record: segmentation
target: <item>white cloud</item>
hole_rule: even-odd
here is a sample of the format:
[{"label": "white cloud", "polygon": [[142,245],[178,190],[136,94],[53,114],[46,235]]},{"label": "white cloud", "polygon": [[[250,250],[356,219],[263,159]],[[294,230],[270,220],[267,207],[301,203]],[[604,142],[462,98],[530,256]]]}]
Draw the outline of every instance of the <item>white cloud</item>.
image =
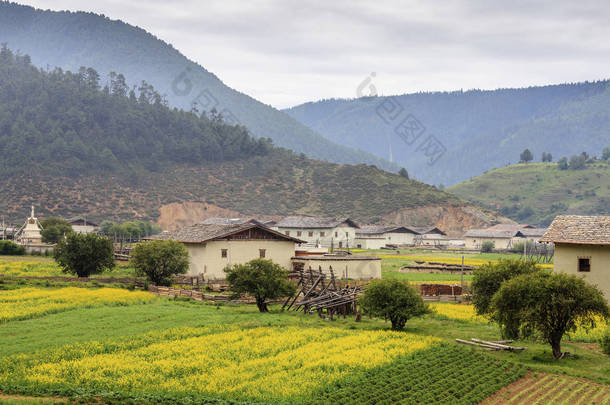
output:
[{"label": "white cloud", "polygon": [[280,108],[322,98],[355,96],[356,87],[370,72],[376,72],[375,84],[381,94],[395,94],[419,91],[481,88],[516,87],[607,78],[610,59],[610,3],[604,0],[506,1],[451,0],[438,2],[412,0],[408,1],[287,1],[189,0],[170,2],[158,0],[100,0],[93,2],[70,0],[28,0],[27,4],[45,9],[91,11],[141,27],[173,45],[183,53],[220,77],[225,83],[262,101]]}]

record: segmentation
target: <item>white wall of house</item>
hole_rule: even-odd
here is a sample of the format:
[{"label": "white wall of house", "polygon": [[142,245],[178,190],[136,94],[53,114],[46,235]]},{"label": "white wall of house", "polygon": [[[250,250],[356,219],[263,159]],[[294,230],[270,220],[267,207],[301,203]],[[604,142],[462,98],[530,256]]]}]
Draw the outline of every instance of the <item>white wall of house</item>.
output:
[{"label": "white wall of house", "polygon": [[71,225],[73,231],[77,233],[81,233],[85,234],[92,233],[96,232],[98,228],[94,226],[90,225]]},{"label": "white wall of house", "polygon": [[277,227],[276,229],[280,232],[288,236],[303,240],[311,244],[319,244],[323,247],[331,247],[331,243],[336,248],[355,247],[356,228],[350,226],[345,224],[342,224],[334,228],[289,228]]},{"label": "white wall of house", "polygon": [[[566,244],[556,243],[554,257],[554,271],[580,276],[590,283],[598,286],[602,291],[610,303],[610,246],[600,246],[586,245]],[[578,272],[578,258],[588,258],[590,263],[590,272]]]},{"label": "white wall of house", "polygon": [[[260,249],[265,249],[265,258],[271,260],[288,270],[292,268],[291,263],[291,259],[295,254],[295,243],[291,241],[251,240],[239,240],[223,241],[221,240],[198,244],[188,243],[185,244],[190,256],[190,266],[188,274],[193,276],[202,275],[205,280],[224,280],[226,276],[224,269],[228,266],[236,264],[242,264],[254,259],[260,258]],[[226,249],[226,258],[222,253],[223,249]]]},{"label": "white wall of house", "polygon": [[377,279],[381,278],[381,259],[374,257],[348,258],[326,257],[322,258],[313,256],[309,257],[296,257],[292,262],[299,263],[303,263],[305,270],[310,268],[315,271],[322,269],[323,273],[330,276],[330,268],[332,267],[335,277],[340,278],[346,278],[356,280],[362,280]]},{"label": "white wall of house", "polygon": [[415,234],[411,233],[392,232],[376,235],[360,235],[356,237],[355,246],[365,249],[380,249],[388,244],[399,245],[413,245],[414,243]]},{"label": "white wall of house", "polygon": [[355,239],[355,247],[363,249],[380,249],[386,245],[386,238],[381,235],[376,235],[374,236],[360,236]]},{"label": "white wall of house", "polygon": [[494,243],[494,249],[508,249],[513,246],[512,238],[504,238],[482,237],[465,237],[465,248],[475,250],[480,250],[483,243],[489,241]]}]

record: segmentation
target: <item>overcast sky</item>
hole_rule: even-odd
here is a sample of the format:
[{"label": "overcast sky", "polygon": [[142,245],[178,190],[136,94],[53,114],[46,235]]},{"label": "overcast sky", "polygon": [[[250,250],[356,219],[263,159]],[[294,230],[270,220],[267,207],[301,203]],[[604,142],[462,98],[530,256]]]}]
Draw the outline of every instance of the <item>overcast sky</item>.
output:
[{"label": "overcast sky", "polygon": [[[215,74],[228,85],[278,109],[330,97],[350,98],[376,91],[380,95],[400,94],[421,91],[481,88],[515,87],[610,78],[610,0],[497,1],[482,0],[410,1],[291,1],[186,0],[180,1],[154,0],[26,0],[22,3],[45,9],[91,11],[141,27],[174,46],[184,54]],[[372,81],[356,89],[372,74]]]}]

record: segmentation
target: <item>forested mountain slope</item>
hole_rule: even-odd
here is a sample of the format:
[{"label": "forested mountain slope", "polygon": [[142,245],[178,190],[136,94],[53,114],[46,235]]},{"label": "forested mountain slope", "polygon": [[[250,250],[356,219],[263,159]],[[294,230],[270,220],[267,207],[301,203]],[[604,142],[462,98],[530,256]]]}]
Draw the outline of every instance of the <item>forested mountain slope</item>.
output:
[{"label": "forested mountain slope", "polygon": [[198,204],[202,211],[190,220],[201,220],[207,209],[229,213],[274,216],[298,213],[319,215],[350,216],[362,221],[390,220],[434,224],[448,220],[442,215],[449,211],[456,213],[454,222],[445,224],[455,229],[503,220],[493,213],[484,211],[434,187],[367,165],[342,165],[313,160],[285,149],[274,147],[269,140],[252,138],[243,127],[226,124],[219,116],[186,112],[165,106],[160,95],[152,86],[141,87],[138,91],[129,90],[122,74],[113,75],[108,86],[101,87],[99,75],[93,68],[83,68],[75,74],[56,69],[49,72],[33,67],[27,55],[16,55],[5,46],[0,51],[0,188],[0,212],[8,220],[21,221],[32,203],[37,206],[39,215],[86,215],[89,220],[114,219],[158,219],[164,207],[189,203]]},{"label": "forested mountain slope", "polygon": [[34,66],[52,69],[58,67],[75,72],[82,66],[91,66],[102,75],[102,84],[106,84],[106,77],[111,71],[122,72],[128,79],[128,86],[140,86],[142,79],[151,84],[165,97],[171,106],[189,110],[195,105],[199,112],[217,109],[229,123],[240,123],[248,128],[255,137],[270,137],[276,145],[316,158],[341,163],[363,163],[374,164],[381,168],[397,171],[398,167],[374,155],[333,143],[287,115],[246,95],[228,87],[216,76],[201,66],[189,60],[173,47],[143,30],[120,21],[115,21],[93,13],[44,11],[8,2],[0,2],[0,43],[6,42],[11,49],[30,55]]},{"label": "forested mountain slope", "polygon": [[520,222],[547,226],[557,214],[610,215],[610,161],[591,160],[581,169],[560,169],[556,163],[540,163],[520,164],[491,171],[449,188],[449,192],[478,204],[497,210],[506,216]]},{"label": "forested mountain slope", "polygon": [[[390,97],[373,97],[350,100],[326,100],[305,104],[286,110],[288,114],[330,139],[369,151],[387,159],[391,145],[393,160],[398,164],[407,168],[412,176],[429,183],[450,185],[480,174],[487,170],[518,162],[520,152],[529,147],[537,159],[544,151],[556,156],[567,156],[585,151],[592,155],[599,154],[602,148],[610,144],[610,81],[601,81],[516,89],[501,89],[493,91],[478,91],[409,94]],[[430,139],[439,141],[436,155],[431,147]]]}]

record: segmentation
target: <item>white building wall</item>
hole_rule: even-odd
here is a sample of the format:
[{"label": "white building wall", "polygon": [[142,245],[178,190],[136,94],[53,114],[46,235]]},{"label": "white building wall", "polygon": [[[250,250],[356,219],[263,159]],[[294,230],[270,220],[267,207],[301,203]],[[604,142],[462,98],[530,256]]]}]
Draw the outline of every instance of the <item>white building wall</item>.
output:
[{"label": "white building wall", "polygon": [[289,228],[277,227],[277,230],[283,234],[303,240],[311,244],[319,244],[323,247],[331,247],[332,244],[336,248],[355,247],[356,228],[343,224],[333,228]]}]

